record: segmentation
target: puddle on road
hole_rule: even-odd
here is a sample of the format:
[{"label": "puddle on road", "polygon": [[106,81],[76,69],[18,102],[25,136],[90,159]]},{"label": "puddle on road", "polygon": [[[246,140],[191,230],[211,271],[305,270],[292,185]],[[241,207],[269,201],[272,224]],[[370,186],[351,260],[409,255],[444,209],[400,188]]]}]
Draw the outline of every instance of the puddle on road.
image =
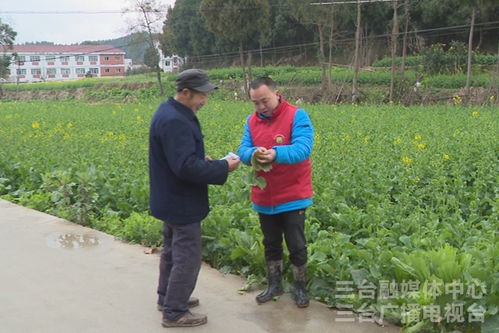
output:
[{"label": "puddle on road", "polygon": [[46,241],[48,246],[54,248],[74,249],[85,248],[91,248],[96,247],[100,244],[98,237],[92,235],[65,233],[54,233],[46,236]]}]

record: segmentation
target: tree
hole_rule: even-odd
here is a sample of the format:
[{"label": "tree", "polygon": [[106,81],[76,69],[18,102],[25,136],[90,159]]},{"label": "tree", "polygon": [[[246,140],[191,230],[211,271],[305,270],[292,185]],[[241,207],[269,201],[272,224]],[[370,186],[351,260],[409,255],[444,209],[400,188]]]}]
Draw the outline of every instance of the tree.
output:
[{"label": "tree", "polygon": [[261,35],[266,33],[270,28],[269,22],[270,12],[270,6],[268,0],[203,0],[200,8],[201,12],[206,19],[208,27],[214,33],[239,42],[239,52],[241,65],[243,70],[245,92],[248,88],[248,82],[251,78],[251,66],[247,72],[244,52],[245,44],[251,38],[255,35]]},{"label": "tree", "polygon": [[[200,15],[199,8],[202,0],[177,0],[174,7],[169,9],[163,27],[163,32],[160,39],[161,49],[165,55],[174,53],[183,57],[187,57],[189,62],[195,61],[197,56],[202,56],[222,52],[219,37],[209,30],[204,16]],[[237,44],[233,42],[231,51],[237,50]]]},{"label": "tree", "polygon": [[[7,57],[6,53],[12,49],[14,44],[15,38],[17,34],[8,24],[2,23],[0,18],[0,44],[2,55],[0,58],[0,78],[4,78],[7,76],[12,57],[11,55]],[[0,98],[3,94],[2,89],[0,84]]]},{"label": "tree", "polygon": [[[301,23],[315,26],[317,30],[319,38],[318,60],[321,67],[321,78],[322,88],[325,88],[330,81],[330,77],[326,74],[331,72],[331,70],[327,71],[328,63],[331,64],[331,53],[333,41],[333,35],[335,27],[335,5],[331,4],[313,4],[318,2],[316,1],[290,0],[292,1],[282,1],[283,3],[291,3],[292,7],[292,15]],[[329,61],[326,63],[326,40],[329,40],[329,48],[330,52]]]},{"label": "tree", "polygon": [[392,102],[394,95],[395,76],[396,66],[397,44],[399,30],[398,15],[398,0],[393,1],[393,19],[392,24],[391,47],[391,56],[392,60],[391,69],[391,79],[390,84],[389,101]]},{"label": "tree", "polygon": [[476,7],[472,7],[471,12],[471,18],[470,29],[468,47],[467,69],[466,90],[466,103],[468,103],[470,99],[470,95],[471,91],[470,89],[471,79],[471,74],[472,52],[473,36],[474,28],[476,11]]},{"label": "tree", "polygon": [[[149,49],[156,48],[157,39],[155,33],[159,29],[158,24],[162,22],[164,18],[164,14],[166,11],[166,7],[157,0],[132,0],[128,8],[124,9],[124,13],[131,13],[135,14],[135,19],[129,26],[130,32],[142,32],[146,34]],[[161,79],[161,69],[157,61],[155,68],[156,74],[161,96],[165,95]]]},{"label": "tree", "polygon": [[361,24],[361,4],[360,0],[357,0],[357,13],[355,41],[355,48],[353,65],[354,67],[354,75],[352,83],[352,103],[356,103],[358,99],[358,76],[360,64],[360,52]]},{"label": "tree", "polygon": [[402,46],[402,57],[400,71],[400,82],[403,83],[405,74],[405,65],[407,54],[407,41],[409,22],[410,17],[409,10],[409,0],[404,0],[404,19],[405,17],[404,32]]},{"label": "tree", "polygon": [[465,91],[466,91],[465,102],[468,103],[471,97],[471,87],[472,65],[473,41],[474,28],[475,26],[475,21],[477,13],[484,12],[488,9],[494,6],[496,0],[459,0],[471,12],[470,25],[470,30],[468,40],[468,47],[467,70],[467,77]]},{"label": "tree", "polygon": [[148,47],[145,52],[144,57],[144,64],[150,68],[154,70],[156,70],[156,66],[157,67],[160,60],[160,57],[157,48],[153,47]]}]

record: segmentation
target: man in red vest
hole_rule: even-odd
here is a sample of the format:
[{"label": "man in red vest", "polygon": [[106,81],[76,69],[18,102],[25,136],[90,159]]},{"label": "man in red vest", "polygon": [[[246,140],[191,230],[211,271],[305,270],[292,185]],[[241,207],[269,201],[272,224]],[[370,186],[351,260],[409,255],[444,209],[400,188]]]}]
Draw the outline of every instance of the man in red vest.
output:
[{"label": "man in red vest", "polygon": [[295,284],[294,300],[298,307],[306,307],[310,304],[306,292],[306,274],[307,252],[304,231],[305,209],[312,204],[311,164],[309,158],[313,144],[314,131],[309,117],[306,111],[288,103],[281,95],[272,79],[263,76],[250,83],[250,97],[256,109],[247,119],[241,144],[237,151],[244,164],[258,163],[265,166],[272,166],[270,171],[259,170],[257,174],[265,179],[266,185],[263,189],[256,186],[252,186],[251,197],[253,207],[258,213],[263,234],[267,269],[268,288],[256,297],[257,304],[262,304],[283,293],[282,281],[282,239],[284,235],[293,269]]}]

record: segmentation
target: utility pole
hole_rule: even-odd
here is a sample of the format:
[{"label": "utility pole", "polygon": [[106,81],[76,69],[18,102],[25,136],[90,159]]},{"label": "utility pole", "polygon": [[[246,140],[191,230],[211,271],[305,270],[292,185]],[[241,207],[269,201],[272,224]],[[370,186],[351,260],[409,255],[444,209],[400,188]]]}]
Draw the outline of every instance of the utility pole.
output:
[{"label": "utility pole", "polygon": [[353,65],[354,67],[354,75],[352,85],[352,103],[356,103],[358,99],[358,86],[359,60],[360,41],[361,25],[361,4],[360,0],[357,0],[357,25],[356,34],[355,49]]}]

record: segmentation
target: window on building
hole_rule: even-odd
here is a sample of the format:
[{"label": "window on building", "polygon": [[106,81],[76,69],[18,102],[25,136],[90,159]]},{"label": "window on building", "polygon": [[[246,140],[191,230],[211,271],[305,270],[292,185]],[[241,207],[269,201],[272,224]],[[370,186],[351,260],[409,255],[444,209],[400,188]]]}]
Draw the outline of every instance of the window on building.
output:
[{"label": "window on building", "polygon": [[168,60],[165,61],[165,66],[169,67],[170,65],[171,67],[171,62]]},{"label": "window on building", "polygon": [[31,70],[31,74],[34,75],[40,75],[41,73],[41,69],[39,68],[32,68]]},{"label": "window on building", "polygon": [[26,61],[26,57],[24,56],[17,56],[16,60],[17,58],[17,61],[23,62]]},{"label": "window on building", "polygon": [[99,69],[97,68],[91,68],[89,69],[90,73],[94,74],[98,74],[99,73]]},{"label": "window on building", "polygon": [[46,56],[46,61],[49,62],[54,62],[55,60],[55,56]]},{"label": "window on building", "polygon": [[96,62],[98,61],[98,57],[96,56],[89,56],[89,61],[92,62]]},{"label": "window on building", "polygon": [[104,59],[104,60],[108,61],[109,60],[109,56],[105,56]]},{"label": "window on building", "polygon": [[61,56],[60,59],[61,62],[69,62],[69,56]]},{"label": "window on building", "polygon": [[121,68],[117,68],[116,71],[117,72],[121,72]]},{"label": "window on building", "polygon": [[107,73],[111,72],[110,71],[109,68],[106,68],[105,71]]},{"label": "window on building", "polygon": [[26,69],[16,69],[16,74],[19,75],[26,75]]},{"label": "window on building", "polygon": [[70,74],[70,69],[68,68],[61,68],[61,74]]},{"label": "window on building", "polygon": [[84,74],[86,73],[85,68],[76,68],[76,74]]},{"label": "window on building", "polygon": [[30,61],[33,62],[39,62],[40,60],[40,56],[30,56]]},{"label": "window on building", "polygon": [[85,61],[85,57],[83,56],[77,56],[75,57],[77,62],[83,62]]},{"label": "window on building", "polygon": [[56,68],[48,68],[47,71],[47,75],[56,75]]},{"label": "window on building", "polygon": [[121,56],[115,56],[115,60],[121,60]]}]

